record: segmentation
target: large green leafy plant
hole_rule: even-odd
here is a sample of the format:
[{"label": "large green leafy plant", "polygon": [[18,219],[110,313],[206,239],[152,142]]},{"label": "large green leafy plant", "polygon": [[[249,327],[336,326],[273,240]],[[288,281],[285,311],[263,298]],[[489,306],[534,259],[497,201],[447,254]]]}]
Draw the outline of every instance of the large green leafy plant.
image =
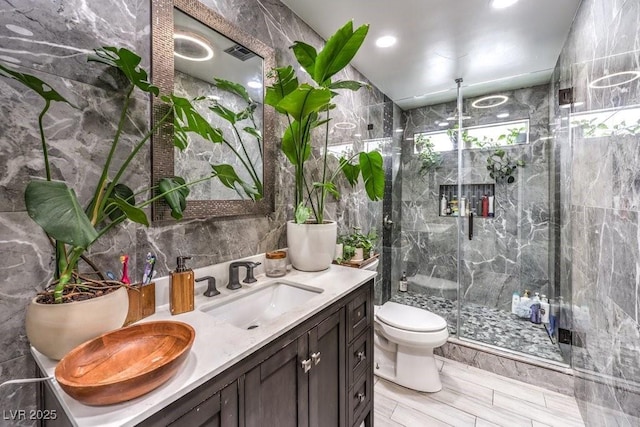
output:
[{"label": "large green leafy plant", "polygon": [[126,220],[148,226],[148,221],[144,208],[157,200],[164,199],[171,208],[171,215],[178,220],[182,218],[190,185],[213,177],[215,173],[187,183],[180,177],[166,178],[160,181],[156,187],[140,190],[136,193],[122,181],[134,158],[149,141],[153,133],[160,129],[173,117],[174,121],[174,146],[181,148],[186,147],[189,132],[194,132],[212,142],[220,142],[221,131],[210,126],[195,109],[191,101],[171,94],[161,96],[168,107],[163,115],[133,146],[119,165],[114,164],[124,128],[129,120],[130,105],[136,89],[157,97],[161,95],[158,88],[149,82],[147,72],[140,67],[141,57],[124,48],[104,47],[96,50],[89,60],[101,63],[123,75],[127,84],[122,108],[113,139],[91,198],[83,203],[78,198],[74,190],[62,181],[53,179],[43,121],[52,103],[59,102],[74,106],[49,85],[36,77],[18,72],[0,64],[0,75],[18,81],[41,96],[45,104],[38,118],[38,124],[45,169],[45,178],[29,181],[25,191],[25,201],[28,214],[45,232],[55,247],[56,268],[53,280],[53,300],[57,303],[63,302],[64,289],[73,284],[77,285],[81,293],[89,293],[96,283],[87,280],[78,273],[78,263],[88,249],[103,236]]},{"label": "large green leafy plant", "polygon": [[[361,26],[354,31],[353,24],[350,20],[332,36],[327,41],[325,45],[319,52],[312,46],[301,41],[295,41],[291,47],[299,64],[313,80],[312,84],[300,83],[292,65],[274,69],[271,76],[275,80],[266,90],[265,103],[272,106],[280,113],[286,116],[288,125],[282,137],[282,151],[294,168],[295,184],[294,204],[296,208],[295,221],[299,223],[305,222],[311,214],[316,222],[322,224],[324,220],[325,203],[328,193],[338,198],[339,194],[335,181],[341,171],[353,187],[362,175],[367,196],[372,200],[379,200],[383,197],[384,187],[384,176],[382,155],[376,151],[355,153],[348,158],[340,158],[337,166],[334,171],[329,171],[329,155],[328,149],[329,138],[330,112],[335,106],[331,100],[343,89],[355,91],[367,85],[361,82],[346,80],[332,80],[334,76],[347,66],[359,50],[368,32],[368,25]],[[311,156],[314,131],[321,126],[325,126],[325,137],[323,151],[322,164],[316,177],[304,168]]]}]

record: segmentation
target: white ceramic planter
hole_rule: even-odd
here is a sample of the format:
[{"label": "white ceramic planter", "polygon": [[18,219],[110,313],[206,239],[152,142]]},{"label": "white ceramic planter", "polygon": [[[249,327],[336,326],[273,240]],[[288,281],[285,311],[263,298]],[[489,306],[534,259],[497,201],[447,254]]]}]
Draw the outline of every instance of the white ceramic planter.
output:
[{"label": "white ceramic planter", "polygon": [[323,224],[297,224],[293,221],[287,221],[287,235],[288,255],[292,265],[295,269],[303,271],[320,271],[329,268],[333,260],[336,247],[337,229],[337,223],[334,221],[328,221]]},{"label": "white ceramic planter", "polygon": [[103,296],[83,301],[61,304],[43,304],[35,303],[35,297],[27,307],[26,316],[26,332],[31,345],[41,353],[54,360],[59,360],[71,350],[80,344],[101,335],[106,332],[122,327],[127,315],[129,302],[127,290],[124,286],[117,290]]},{"label": "white ceramic planter", "polygon": [[355,254],[351,259],[350,261],[353,262],[360,262],[364,260],[363,248],[355,248]]}]

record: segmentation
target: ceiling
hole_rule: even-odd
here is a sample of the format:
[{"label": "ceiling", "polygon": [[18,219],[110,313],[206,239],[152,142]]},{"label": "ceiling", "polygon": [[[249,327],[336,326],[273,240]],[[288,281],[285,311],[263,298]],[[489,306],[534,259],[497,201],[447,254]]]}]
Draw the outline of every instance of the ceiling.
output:
[{"label": "ceiling", "polygon": [[[456,78],[462,78],[463,93],[468,97],[545,83],[549,81],[581,0],[521,0],[514,5],[504,9],[494,9],[489,0],[281,0],[325,40],[349,20],[354,19],[354,27],[369,23],[370,27],[367,39],[351,64],[404,110],[453,100],[456,96]],[[394,46],[387,48],[376,47],[375,40],[383,35],[393,35],[398,39]]]}]

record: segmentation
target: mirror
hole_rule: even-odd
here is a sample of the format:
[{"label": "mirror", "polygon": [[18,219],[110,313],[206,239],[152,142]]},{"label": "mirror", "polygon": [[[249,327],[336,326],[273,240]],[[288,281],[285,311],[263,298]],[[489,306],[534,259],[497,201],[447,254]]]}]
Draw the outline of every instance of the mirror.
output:
[{"label": "mirror", "polygon": [[[163,0],[152,3],[152,81],[164,94],[172,92],[178,96],[190,99],[198,98],[196,105],[199,113],[215,128],[220,130],[224,141],[215,144],[191,133],[188,147],[183,150],[174,148],[172,126],[155,133],[152,146],[152,179],[155,185],[162,178],[181,176],[189,183],[214,172],[219,176],[191,186],[184,218],[220,217],[253,214],[267,214],[273,211],[273,185],[274,127],[275,115],[272,109],[265,109],[263,102],[266,73],[275,66],[275,54],[273,49],[235,26],[201,3],[189,0]],[[163,201],[153,204],[152,215],[154,221],[170,220],[170,211]],[[162,103],[154,98],[152,117],[153,123],[165,112]],[[223,181],[230,171],[248,185],[244,186]],[[224,81],[241,85],[249,97],[228,88]],[[228,111],[236,114],[246,111],[242,118],[229,120]]]}]

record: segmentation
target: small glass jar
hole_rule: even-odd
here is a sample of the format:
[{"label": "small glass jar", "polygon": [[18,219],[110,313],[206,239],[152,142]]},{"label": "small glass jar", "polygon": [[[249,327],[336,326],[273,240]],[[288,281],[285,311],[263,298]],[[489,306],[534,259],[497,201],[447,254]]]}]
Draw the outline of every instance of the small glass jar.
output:
[{"label": "small glass jar", "polygon": [[281,277],[286,274],[287,260],[287,253],[284,251],[273,251],[265,253],[265,272],[266,276],[271,277]]}]

